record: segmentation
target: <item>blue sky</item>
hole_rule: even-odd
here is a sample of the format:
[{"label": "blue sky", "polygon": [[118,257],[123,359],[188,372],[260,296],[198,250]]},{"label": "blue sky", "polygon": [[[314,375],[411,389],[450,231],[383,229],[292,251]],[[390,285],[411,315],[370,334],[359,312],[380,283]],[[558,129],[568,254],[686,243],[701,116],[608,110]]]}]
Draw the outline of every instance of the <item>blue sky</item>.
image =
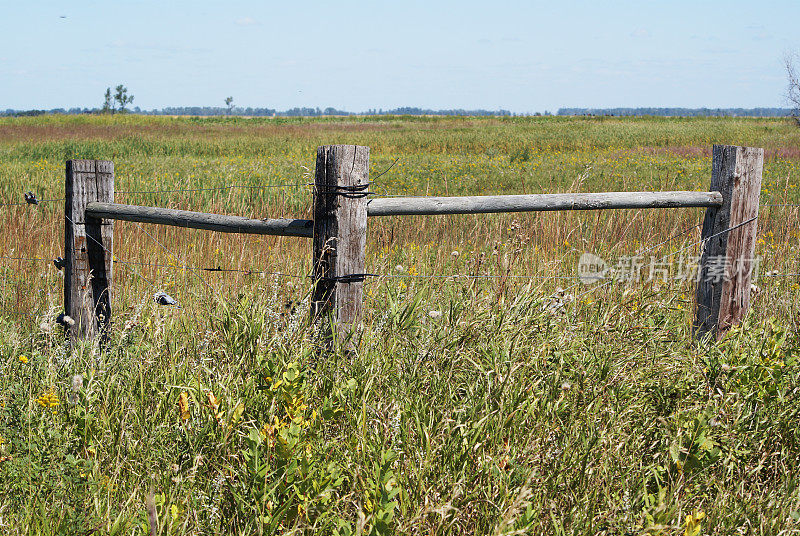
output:
[{"label": "blue sky", "polygon": [[514,112],[554,111],[560,107],[675,106],[694,107],[786,106],[783,58],[786,51],[800,51],[800,1],[727,2],[695,1],[468,1],[341,2],[167,1],[31,1],[0,0],[0,108],[99,107],[105,87],[124,83],[135,96],[134,104],[146,109],[187,105],[223,105],[224,97],[233,96],[235,105],[284,109],[297,106],[333,107],[354,111],[396,107],[509,109]]}]

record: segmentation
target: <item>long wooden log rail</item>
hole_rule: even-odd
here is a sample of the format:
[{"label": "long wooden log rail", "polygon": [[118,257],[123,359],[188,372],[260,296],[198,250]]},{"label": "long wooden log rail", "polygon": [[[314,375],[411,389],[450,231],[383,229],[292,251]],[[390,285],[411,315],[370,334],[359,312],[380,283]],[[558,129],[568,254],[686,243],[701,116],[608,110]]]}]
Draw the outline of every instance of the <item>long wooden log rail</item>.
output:
[{"label": "long wooden log rail", "polygon": [[[332,319],[331,331],[343,333],[357,329],[362,315],[362,286],[364,278],[367,218],[385,216],[475,214],[541,211],[678,208],[706,207],[702,235],[704,240],[697,287],[697,307],[693,330],[695,337],[720,337],[743,318],[749,306],[750,279],[752,275],[764,149],[729,146],[713,146],[711,191],[621,192],[443,197],[390,197],[369,199],[369,147],[337,145],[318,148],[313,198],[313,220],[291,219],[262,219],[114,203],[114,174],[112,161],[70,160],[66,165],[65,252],[65,311],[76,323],[68,328],[72,340],[106,337],[110,327],[113,254],[113,220],[121,220],[224,232],[313,238],[314,289],[312,295],[313,315]],[[727,278],[707,277],[712,264],[720,263],[737,268]]]},{"label": "long wooden log rail", "polygon": [[253,219],[237,216],[221,215],[165,208],[96,202],[86,203],[85,214],[90,218],[120,220],[206,230],[229,233],[287,236],[313,238],[313,221],[298,219]]}]

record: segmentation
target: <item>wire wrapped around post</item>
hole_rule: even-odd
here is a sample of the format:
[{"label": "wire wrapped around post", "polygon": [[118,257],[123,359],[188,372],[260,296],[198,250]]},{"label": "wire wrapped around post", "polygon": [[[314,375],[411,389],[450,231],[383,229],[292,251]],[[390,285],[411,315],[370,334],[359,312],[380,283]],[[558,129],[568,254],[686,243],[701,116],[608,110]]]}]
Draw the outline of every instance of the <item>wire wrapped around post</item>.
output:
[{"label": "wire wrapped around post", "polygon": [[314,189],[314,207],[313,266],[314,288],[312,294],[312,315],[318,320],[328,322],[325,329],[327,336],[347,337],[356,331],[361,323],[367,223],[367,199],[369,183],[369,147],[350,145],[319,146],[317,153]]},{"label": "wire wrapped around post", "polygon": [[710,337],[721,339],[727,331],[744,319],[750,304],[751,282],[757,263],[755,252],[764,153],[764,149],[722,145],[715,145],[713,149],[711,190],[720,192],[724,198],[721,206],[708,208],[704,216],[702,232],[703,248],[699,267],[696,294],[696,311],[692,334],[698,339]]},{"label": "wire wrapped around post", "polygon": [[70,160],[66,162],[65,206],[64,298],[65,312],[74,322],[67,327],[72,343],[82,339],[92,340],[99,335],[103,343],[107,337],[111,321],[111,305],[110,292],[112,281],[113,221],[85,215],[86,204],[93,202],[114,203],[114,166],[112,161],[92,160]]}]

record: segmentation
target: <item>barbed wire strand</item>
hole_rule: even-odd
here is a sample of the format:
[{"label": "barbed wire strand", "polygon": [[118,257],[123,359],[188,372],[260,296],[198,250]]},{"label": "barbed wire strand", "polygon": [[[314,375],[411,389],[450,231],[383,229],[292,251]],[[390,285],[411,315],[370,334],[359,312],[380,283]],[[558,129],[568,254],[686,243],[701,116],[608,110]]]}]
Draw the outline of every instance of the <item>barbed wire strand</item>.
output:
[{"label": "barbed wire strand", "polygon": [[63,202],[67,199],[63,198],[54,198],[50,199],[44,199],[38,200],[38,203],[18,202],[0,203],[0,207],[9,206],[35,206],[40,203],[57,202]]},{"label": "barbed wire strand", "polygon": [[[196,188],[184,189],[156,190],[138,191],[124,190],[116,191],[115,194],[127,195],[140,194],[182,193],[183,192],[216,191],[235,189],[257,189],[280,188],[289,188],[305,186],[305,183],[280,183],[278,184],[254,185],[245,185],[237,184],[218,187]],[[36,206],[37,203],[19,202],[1,202],[0,207],[11,206],[24,206],[31,205]],[[38,200],[38,203],[56,202],[64,202],[67,198],[48,198]]]},{"label": "barbed wire strand", "polygon": [[529,279],[574,279],[578,276],[571,276],[520,274],[510,274],[506,275],[492,274],[477,274],[473,275],[463,274],[456,274],[442,275],[438,274],[432,275],[391,274],[378,274],[366,273],[364,274],[357,274],[367,277],[402,279],[497,279],[506,278]]},{"label": "barbed wire strand", "polygon": [[29,261],[31,262],[40,261],[46,261],[50,262],[53,260],[51,259],[35,257],[25,257],[5,256],[0,256],[0,259],[5,260]]},{"label": "barbed wire strand", "polygon": [[[668,258],[695,246],[700,245],[716,237],[736,229],[754,221],[759,217],[757,214],[756,216],[738,224],[723,230],[712,235],[701,239],[684,247],[670,253],[656,260],[655,263],[659,263]],[[608,281],[598,286],[591,288],[575,297],[575,301],[576,301],[585,295],[612,284],[615,280],[610,278]]]},{"label": "barbed wire strand", "polygon": [[[138,222],[134,222],[137,227],[154,241],[158,245],[171,256],[177,265],[178,260],[176,255],[168,248],[161,243],[156,237],[151,234]],[[195,271],[195,273],[202,283],[203,282],[219,299],[223,299],[219,292],[204,279],[200,274]]]},{"label": "barbed wire strand", "polygon": [[[151,289],[155,288],[156,289],[161,290],[160,286],[156,285],[155,282],[140,273],[140,271],[130,266],[126,266],[130,271],[150,285]],[[112,260],[112,263],[115,262],[113,253],[95,238],[87,234],[86,236],[98,245],[109,255]],[[194,308],[190,308],[191,313],[195,320],[199,324],[197,314]],[[65,214],[66,219],[75,226],[74,221]],[[178,307],[178,311],[184,311],[185,307]]]},{"label": "barbed wire strand", "polygon": [[174,265],[131,261],[115,260],[115,262],[125,264],[172,269],[183,270],[205,271],[208,272],[235,272],[249,274],[257,274],[272,275],[296,278],[303,278],[304,276],[279,272],[266,271],[260,270],[223,268],[219,267],[215,268],[199,267],[188,265]]},{"label": "barbed wire strand", "polygon": [[[229,273],[227,272],[233,272],[258,275],[262,274],[280,276],[294,278],[303,278],[307,276],[272,271],[249,269],[239,269],[216,267],[217,268],[199,267],[188,265],[174,265],[134,261],[120,260],[115,257],[112,262],[122,264],[183,270]],[[30,262],[42,261],[47,262],[53,262],[53,259],[41,257],[30,257],[0,256],[0,260],[10,260]]]},{"label": "barbed wire strand", "polygon": [[[387,278],[422,279],[498,279],[505,278],[528,279],[565,279],[572,280],[578,278],[578,276],[566,276],[530,274],[509,274],[505,275],[497,274],[484,274],[470,275],[468,274],[432,275],[390,274],[358,274],[366,277]],[[652,246],[637,253],[638,257],[659,247],[668,242],[674,239],[685,235],[689,232],[701,226],[701,224],[696,224]],[[563,290],[565,292],[581,283],[577,283]]]},{"label": "barbed wire strand", "polygon": [[[91,240],[99,246],[109,255],[113,262],[114,257],[113,254],[107,247],[92,236],[88,234],[85,236]],[[136,275],[145,281],[153,287],[156,287],[155,283],[148,278],[144,276],[137,270],[131,269]],[[76,225],[74,221],[67,215],[65,213],[65,217],[72,225]]]},{"label": "barbed wire strand", "polygon": [[745,221],[716,233],[706,238],[702,238],[698,241],[686,247],[671,253],[658,260],[662,260],[697,245],[699,245],[712,239],[716,237],[743,226],[754,221],[760,217],[757,215]]},{"label": "barbed wire strand", "polygon": [[387,173],[387,172],[393,168],[395,164],[399,161],[399,157],[398,157],[394,159],[394,160],[389,166],[389,167],[370,180],[373,181]]},{"label": "barbed wire strand", "polygon": [[199,188],[172,190],[160,190],[138,191],[116,191],[115,194],[129,195],[136,194],[150,194],[173,193],[209,191],[217,191],[234,189],[238,188],[243,189],[257,189],[280,188],[298,187],[305,186],[305,183],[286,183],[282,184],[256,185],[230,185],[218,187]]},{"label": "barbed wire strand", "polygon": [[[680,232],[673,235],[659,243],[644,250],[639,251],[636,256],[640,256],[652,251],[666,243],[674,239],[685,235],[689,232],[701,226],[703,224],[697,224],[687,228]],[[611,283],[614,280],[610,280],[599,287],[594,287],[588,291],[580,295],[579,297],[587,293],[595,290]],[[584,282],[580,281],[574,284],[560,292],[563,293],[576,287]],[[549,297],[553,297],[556,293],[555,293]]]}]

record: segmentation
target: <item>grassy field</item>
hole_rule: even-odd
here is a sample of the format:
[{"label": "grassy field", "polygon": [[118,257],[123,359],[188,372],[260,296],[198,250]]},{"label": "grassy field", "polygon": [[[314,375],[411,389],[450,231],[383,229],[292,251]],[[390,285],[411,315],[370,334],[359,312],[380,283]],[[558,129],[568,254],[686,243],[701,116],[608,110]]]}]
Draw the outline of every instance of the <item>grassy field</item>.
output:
[{"label": "grassy field", "polygon": [[[62,278],[49,260],[62,255],[64,161],[72,157],[114,160],[118,202],[262,217],[309,217],[316,146],[350,142],[371,147],[371,174],[377,194],[438,195],[680,189],[708,190],[711,144],[726,143],[766,148],[761,205],[800,204],[800,130],[785,121],[764,119],[600,118],[429,118],[399,117],[307,119],[104,117],[0,118],[0,529],[5,534],[149,534],[152,526],[161,534],[787,534],[800,532],[800,338],[798,330],[800,206],[762,206],[759,221],[759,288],[746,324],[715,346],[692,344],[693,282],[676,277],[681,261],[696,255],[702,209],[370,219],[366,271],[387,276],[366,282],[365,321],[354,352],[317,357],[307,316],[311,243],[303,239],[230,235],[119,222],[115,225],[114,330],[108,350],[66,347],[54,317],[62,310]],[[586,251],[613,263],[637,254],[670,272],[667,279],[589,287],[576,280],[578,259]],[[171,293],[183,308],[160,308],[151,297],[159,289]],[[46,200],[37,206],[16,205],[29,190]],[[185,267],[235,269],[214,273]]]}]

